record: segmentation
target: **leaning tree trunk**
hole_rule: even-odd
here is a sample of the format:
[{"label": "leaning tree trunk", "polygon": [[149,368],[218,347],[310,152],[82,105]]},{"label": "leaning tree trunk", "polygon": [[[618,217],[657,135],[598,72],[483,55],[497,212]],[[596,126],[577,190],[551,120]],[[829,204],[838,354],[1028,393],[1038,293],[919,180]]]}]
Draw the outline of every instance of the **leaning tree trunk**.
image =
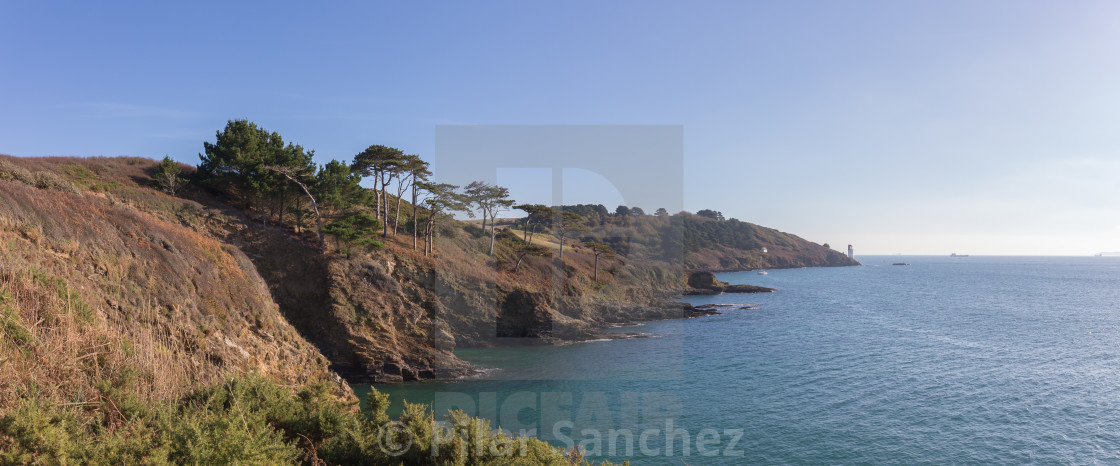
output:
[{"label": "leaning tree trunk", "polygon": [[[402,201],[405,188],[405,183],[406,179],[411,180],[411,174],[406,177],[402,176],[399,182],[397,192],[398,192],[395,212],[395,216],[393,230],[393,234],[396,235],[398,234],[398,230],[400,210],[401,201]],[[411,186],[411,182],[409,183]]]},{"label": "leaning tree trunk", "polygon": [[282,174],[290,180],[294,182],[301,187],[304,192],[306,193],[312,204],[313,210],[315,214],[317,222],[317,230],[321,251],[324,255],[327,251],[327,248],[323,234],[322,228],[323,230],[322,219],[317,204],[317,202],[305,184],[299,181],[288,173],[280,172]]}]

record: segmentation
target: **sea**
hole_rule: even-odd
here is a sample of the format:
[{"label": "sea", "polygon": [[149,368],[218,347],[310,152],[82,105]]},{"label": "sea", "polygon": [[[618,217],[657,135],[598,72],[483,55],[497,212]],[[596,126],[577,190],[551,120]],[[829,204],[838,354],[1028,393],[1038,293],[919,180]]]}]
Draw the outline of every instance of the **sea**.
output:
[{"label": "sea", "polygon": [[690,304],[719,304],[720,315],[690,319],[658,321],[610,330],[628,338],[566,345],[459,350],[456,354],[485,371],[479,376],[451,382],[398,384],[375,387],[389,394],[398,413],[403,400],[429,404],[440,413],[452,408],[490,419],[495,429],[538,437],[567,449],[578,444],[589,459],[636,464],[923,464],[1120,463],[1120,257],[858,256],[862,267],[780,269],[716,274],[720,280],[775,288],[775,293],[685,297]]}]

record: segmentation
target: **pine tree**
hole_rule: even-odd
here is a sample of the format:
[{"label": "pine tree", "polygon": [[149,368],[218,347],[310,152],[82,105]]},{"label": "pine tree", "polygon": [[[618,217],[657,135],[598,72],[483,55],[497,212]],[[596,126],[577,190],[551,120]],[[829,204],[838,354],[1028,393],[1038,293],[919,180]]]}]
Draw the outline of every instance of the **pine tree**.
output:
[{"label": "pine tree", "polygon": [[174,195],[187,183],[186,179],[180,176],[182,169],[178,163],[173,160],[168,156],[165,156],[157,166],[152,177],[152,182],[155,186],[169,194]]}]

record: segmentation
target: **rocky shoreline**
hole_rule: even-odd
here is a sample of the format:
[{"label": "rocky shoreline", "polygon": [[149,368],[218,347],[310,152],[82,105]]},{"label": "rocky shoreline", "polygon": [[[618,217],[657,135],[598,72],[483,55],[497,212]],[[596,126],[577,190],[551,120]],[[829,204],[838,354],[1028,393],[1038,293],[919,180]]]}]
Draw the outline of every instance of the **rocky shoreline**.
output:
[{"label": "rocky shoreline", "polygon": [[[777,291],[771,288],[751,285],[733,285],[717,280],[710,271],[692,272],[688,278],[689,288],[676,290],[668,295],[676,298],[666,297],[644,304],[608,309],[607,314],[626,317],[620,320],[600,323],[597,327],[582,326],[553,321],[549,322],[534,321],[537,327],[533,332],[517,334],[518,338],[509,333],[504,334],[507,338],[491,340],[487,346],[525,346],[562,345],[593,341],[638,338],[643,338],[641,334],[627,333],[606,333],[603,329],[637,325],[652,321],[695,318],[722,314],[721,309],[733,308],[742,309],[753,309],[752,307],[734,304],[708,304],[696,306],[676,300],[681,296],[714,295],[725,293],[765,293]],[[518,310],[523,313],[527,310],[540,308],[540,304],[534,301],[539,298],[527,292],[519,291],[511,294],[514,299],[507,298],[502,304],[508,310]],[[525,332],[522,321],[519,326],[510,326]],[[499,329],[503,328],[509,322],[499,322]],[[508,311],[502,317],[510,319]],[[528,315],[522,314],[520,318],[528,318]]]}]

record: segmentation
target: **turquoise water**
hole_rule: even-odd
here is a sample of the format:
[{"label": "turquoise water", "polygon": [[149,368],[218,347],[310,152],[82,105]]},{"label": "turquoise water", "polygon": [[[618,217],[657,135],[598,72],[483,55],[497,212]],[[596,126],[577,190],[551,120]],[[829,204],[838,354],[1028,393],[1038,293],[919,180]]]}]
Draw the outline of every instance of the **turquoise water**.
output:
[{"label": "turquoise water", "polygon": [[[561,346],[460,351],[462,358],[492,370],[479,379],[437,384],[409,384],[379,387],[396,398],[436,404],[437,408],[456,407],[491,418],[507,430],[531,429],[554,444],[581,441],[601,459],[628,460],[638,464],[838,463],[1120,463],[1120,258],[932,257],[860,257],[863,267],[775,270],[764,276],[751,272],[719,274],[720,280],[778,288],[776,293],[688,298],[693,304],[718,303],[755,306],[750,310],[727,309],[725,315],[685,320],[655,322],[615,331],[646,333],[649,337]],[[675,430],[669,455],[665,430]]]}]

